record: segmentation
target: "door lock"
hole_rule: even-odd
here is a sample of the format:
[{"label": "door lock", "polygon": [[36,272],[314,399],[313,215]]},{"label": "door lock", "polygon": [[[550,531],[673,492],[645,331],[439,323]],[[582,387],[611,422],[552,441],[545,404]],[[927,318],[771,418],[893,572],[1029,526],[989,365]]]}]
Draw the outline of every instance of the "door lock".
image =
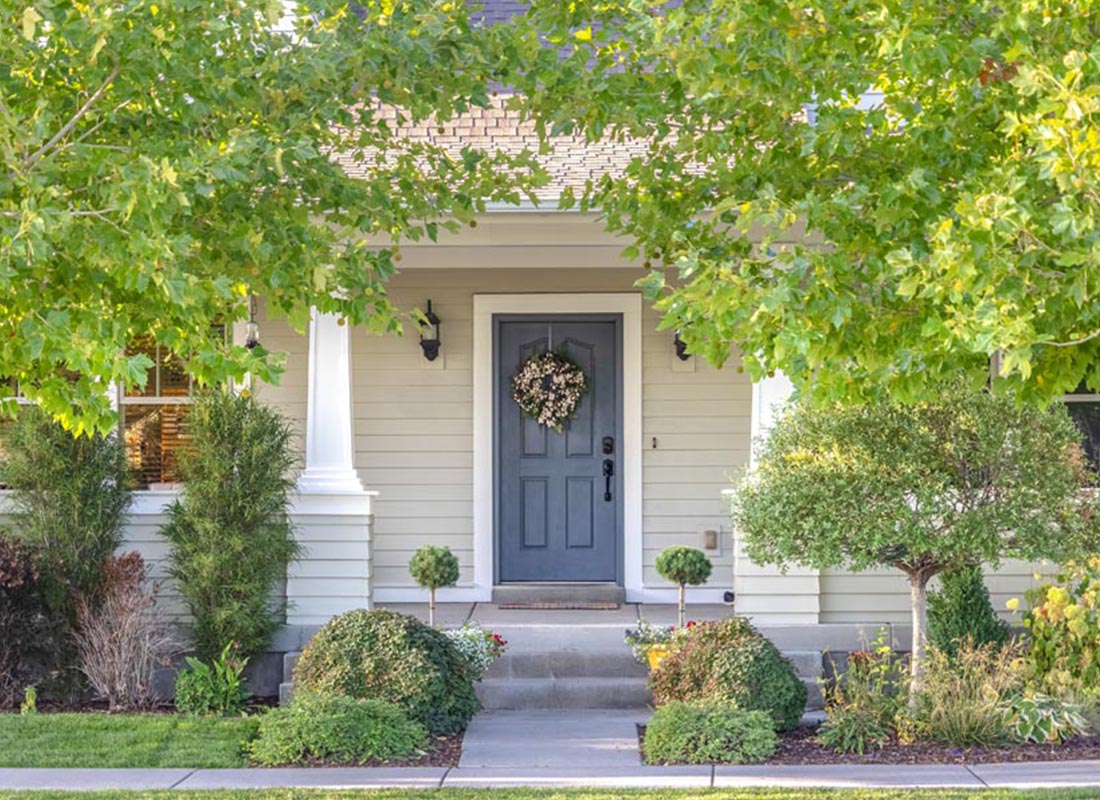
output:
[{"label": "door lock", "polygon": [[606,455],[610,455],[614,453],[614,438],[610,436],[606,436],[602,438],[602,454]]},{"label": "door lock", "polygon": [[605,459],[602,464],[602,473],[605,479],[605,487],[604,500],[609,503],[612,499],[612,491],[611,493],[612,478],[614,474],[614,462],[610,459]]}]

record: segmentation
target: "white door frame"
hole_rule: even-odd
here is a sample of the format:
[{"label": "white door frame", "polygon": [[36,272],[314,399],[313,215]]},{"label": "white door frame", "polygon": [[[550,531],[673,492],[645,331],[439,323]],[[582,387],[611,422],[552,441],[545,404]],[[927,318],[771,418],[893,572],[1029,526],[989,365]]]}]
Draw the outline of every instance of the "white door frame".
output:
[{"label": "white door frame", "polygon": [[636,293],[474,294],[473,347],[473,513],[474,600],[481,601],[491,600],[494,570],[494,504],[493,453],[494,423],[493,316],[507,314],[622,314],[623,397],[622,401],[623,427],[622,460],[623,466],[623,576],[627,602],[641,602],[643,598],[642,483],[642,296]]}]

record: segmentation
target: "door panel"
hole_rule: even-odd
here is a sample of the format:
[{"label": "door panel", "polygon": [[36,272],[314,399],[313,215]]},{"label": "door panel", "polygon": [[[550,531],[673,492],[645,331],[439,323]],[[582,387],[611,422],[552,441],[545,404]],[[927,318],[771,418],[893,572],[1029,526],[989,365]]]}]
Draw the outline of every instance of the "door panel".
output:
[{"label": "door panel", "polygon": [[[502,582],[529,581],[616,581],[618,572],[621,507],[618,418],[620,404],[618,334],[616,321],[526,319],[498,321],[497,469],[496,474],[499,577]],[[551,337],[555,347],[568,354],[586,373],[587,390],[573,420],[559,433],[523,416],[511,395],[511,379],[522,363],[534,353],[545,352]],[[613,437],[616,451],[605,456],[601,446],[605,437]],[[613,461],[611,481],[604,476],[604,462]]]}]

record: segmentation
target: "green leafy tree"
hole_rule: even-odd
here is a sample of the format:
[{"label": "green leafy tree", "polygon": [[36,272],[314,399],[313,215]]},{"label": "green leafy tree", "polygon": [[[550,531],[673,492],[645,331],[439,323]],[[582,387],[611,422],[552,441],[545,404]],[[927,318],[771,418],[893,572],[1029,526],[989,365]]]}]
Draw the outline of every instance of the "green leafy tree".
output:
[{"label": "green leafy tree", "polygon": [[418,550],[411,559],[409,565],[410,574],[419,585],[429,589],[429,625],[434,627],[434,617],[436,605],[436,592],[437,588],[454,586],[459,579],[460,573],[458,560],[448,547],[426,545]]},{"label": "green leafy tree", "polygon": [[712,570],[712,563],[700,549],[677,545],[667,548],[658,554],[655,564],[658,575],[678,585],[678,620],[680,628],[686,625],[685,590],[686,585],[700,585],[710,577]]},{"label": "green leafy tree", "polygon": [[920,400],[947,376],[983,374],[997,353],[1003,381],[1027,398],[1048,399],[1086,382],[1100,388],[1100,103],[1094,89],[1100,81],[1100,10],[1094,0],[944,3],[915,0],[686,0],[675,5],[657,0],[534,0],[520,27],[514,84],[545,133],[580,132],[591,138],[647,142],[622,176],[591,182],[579,197],[581,207],[601,210],[611,231],[634,239],[627,252],[652,269],[642,283],[669,327],[678,329],[692,351],[722,364],[736,346],[754,379],[779,368],[820,397],[849,399],[882,394]]},{"label": "green leafy tree", "polygon": [[[270,311],[303,330],[312,305],[375,332],[399,330],[402,317],[388,299],[384,284],[399,259],[398,244],[462,226],[489,201],[516,201],[545,176],[529,158],[467,148],[459,159],[401,132],[405,121],[442,120],[488,101],[491,83],[507,55],[501,31],[472,25],[466,3],[435,0],[349,4],[344,2],[283,3],[279,0],[195,0],[119,3],[4,3],[0,8],[0,360],[0,375],[19,380],[22,392],[76,431],[108,429],[115,419],[105,387],[112,381],[127,388],[144,385],[149,358],[124,352],[132,337],[148,334],[185,361],[188,372],[207,384],[250,373],[270,381],[280,369],[276,353],[211,341],[210,326],[247,318],[249,295],[265,296]],[[336,161],[336,154],[363,174],[352,179]]]},{"label": "green leafy tree", "polygon": [[161,531],[170,544],[169,571],[193,617],[192,631],[196,650],[207,661],[233,652],[248,659],[264,652],[279,625],[284,601],[274,599],[278,582],[285,579],[287,566],[299,554],[289,515],[289,498],[294,486],[291,471],[296,462],[291,425],[274,410],[249,397],[214,391],[196,399],[186,420],[188,448],[180,453],[180,472],[186,489],[169,509],[169,521]]},{"label": "green leafy tree", "polygon": [[956,385],[942,389],[936,402],[908,405],[890,402],[824,408],[810,403],[794,403],[778,420],[763,446],[757,466],[740,484],[734,498],[734,518],[751,558],[760,563],[860,570],[888,566],[903,571],[909,580],[913,623],[911,667],[915,692],[919,692],[926,638],[928,581],[939,573],[978,562],[996,565],[1004,558],[1067,560],[1100,548],[1100,510],[1093,495],[1081,491],[1084,470],[1079,434],[1061,405],[1047,411],[1019,405],[1009,398]]}]

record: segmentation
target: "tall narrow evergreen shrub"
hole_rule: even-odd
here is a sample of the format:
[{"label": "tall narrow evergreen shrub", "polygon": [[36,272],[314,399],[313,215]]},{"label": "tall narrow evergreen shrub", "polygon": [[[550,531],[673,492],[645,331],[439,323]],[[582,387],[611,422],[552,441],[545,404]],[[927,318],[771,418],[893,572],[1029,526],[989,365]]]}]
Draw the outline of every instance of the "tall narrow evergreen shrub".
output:
[{"label": "tall narrow evergreen shrub", "polygon": [[1002,644],[1009,640],[1011,633],[1009,625],[998,617],[992,605],[980,566],[968,565],[944,572],[940,577],[941,587],[939,591],[929,594],[928,603],[929,643],[953,658],[960,643],[968,639],[975,645]]},{"label": "tall narrow evergreen shrub", "polygon": [[240,654],[248,658],[264,652],[281,621],[286,601],[275,596],[275,589],[298,552],[288,512],[293,481],[290,474],[295,462],[290,425],[279,413],[249,397],[213,391],[197,398],[185,424],[190,447],[180,455],[180,472],[185,486],[182,495],[171,507],[163,533],[171,545],[170,571],[193,618],[194,646],[202,658],[213,659],[230,642],[236,642]]}]

